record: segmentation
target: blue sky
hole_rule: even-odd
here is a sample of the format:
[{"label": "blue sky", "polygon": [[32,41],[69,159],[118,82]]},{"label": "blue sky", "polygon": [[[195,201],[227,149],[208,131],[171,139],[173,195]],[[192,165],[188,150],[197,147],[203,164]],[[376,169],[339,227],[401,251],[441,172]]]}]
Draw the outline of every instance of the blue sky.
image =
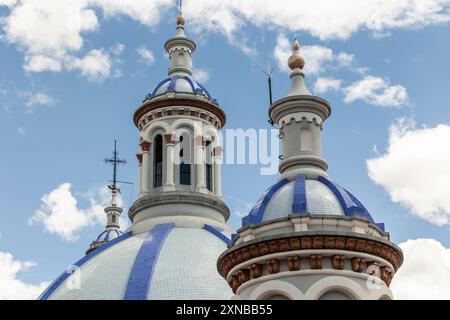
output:
[{"label": "blue sky", "polygon": [[[227,114],[226,128],[271,128],[267,122],[268,97],[266,80],[262,72],[269,59],[274,67],[273,80],[274,99],[281,98],[287,93],[290,84],[288,74],[280,65],[294,36],[298,36],[305,55],[308,88],[331,103],[333,110],[323,129],[323,148],[332,178],[354,193],[368,209],[377,222],[384,222],[395,244],[411,239],[430,238],[440,241],[441,259],[448,261],[450,201],[450,191],[444,191],[450,180],[448,141],[450,120],[448,71],[450,67],[449,2],[434,0],[432,10],[420,9],[415,0],[383,12],[381,8],[372,22],[359,21],[348,2],[327,27],[313,20],[328,13],[313,5],[305,12],[302,7],[314,2],[300,1],[290,10],[279,8],[271,13],[244,2],[250,6],[230,4],[219,6],[214,2],[192,0],[186,4],[187,32],[197,43],[198,48],[194,55],[194,65],[206,86]],[[89,6],[89,1],[74,1],[74,15],[87,10],[81,16],[81,27],[54,35],[50,30],[65,27],[53,16],[70,14],[46,0],[33,5],[28,1],[0,0],[0,143],[2,150],[0,160],[0,213],[3,219],[0,225],[0,253],[11,253],[14,261],[22,261],[19,272],[3,269],[11,286],[35,285],[52,279],[68,265],[82,256],[86,248],[103,228],[95,214],[90,216],[90,222],[76,230],[72,239],[51,232],[41,223],[28,221],[42,206],[41,198],[65,183],[71,183],[70,193],[77,201],[75,209],[88,216],[93,202],[100,206],[102,202],[101,188],[107,183],[112,171],[102,160],[111,154],[114,139],[118,140],[119,154],[129,162],[119,169],[119,179],[137,183],[138,131],[132,121],[132,115],[146,94],[166,75],[168,63],[163,51],[163,42],[174,34],[175,1],[138,1],[127,11],[126,6],[101,0]],[[261,176],[259,165],[223,165],[223,195],[232,212],[229,222],[233,230],[239,226],[240,218],[277,176]],[[136,188],[125,184],[122,188],[125,207],[136,198]],[[36,6],[52,13],[48,19],[29,19],[37,14]],[[47,42],[42,40],[43,35],[34,29],[41,29],[48,32]],[[34,267],[25,265],[24,261],[35,261]],[[26,26],[35,20],[43,25]],[[372,170],[366,163],[373,158]],[[203,15],[208,9],[210,21]],[[42,56],[53,62],[43,63]],[[405,18],[407,10],[414,12]],[[319,81],[327,85],[319,88]],[[30,7],[25,13],[19,10]]]}]

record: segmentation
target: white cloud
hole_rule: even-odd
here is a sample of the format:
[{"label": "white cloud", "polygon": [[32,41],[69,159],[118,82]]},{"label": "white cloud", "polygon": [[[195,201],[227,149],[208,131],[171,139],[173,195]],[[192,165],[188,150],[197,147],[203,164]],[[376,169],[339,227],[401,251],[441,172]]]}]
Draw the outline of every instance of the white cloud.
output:
[{"label": "white cloud", "polygon": [[399,107],[408,103],[408,96],[406,88],[400,85],[395,85],[391,86],[385,79],[369,75],[345,88],[345,95],[344,100],[347,104],[358,100],[362,100],[368,103],[376,106],[391,107]]},{"label": "white cloud", "polygon": [[338,65],[342,67],[351,67],[354,61],[354,56],[355,55],[344,52],[340,52],[337,56],[336,58],[338,62]]},{"label": "white cloud", "polygon": [[28,132],[27,131],[25,127],[19,127],[18,129],[17,127],[17,131],[20,135],[24,135]]},{"label": "white cloud", "polygon": [[189,20],[201,30],[205,30],[219,32],[229,36],[234,34],[248,23],[261,27],[278,28],[286,29],[291,32],[306,31],[322,39],[346,39],[360,29],[367,29],[375,35],[382,35],[393,29],[414,28],[447,22],[450,20],[450,0],[409,0],[401,1],[381,0],[377,1],[369,0],[341,0],[337,2],[333,0],[305,1],[277,0],[248,0],[244,2],[240,0],[214,1],[206,0],[194,0],[184,3],[184,11]]},{"label": "white cloud", "polygon": [[193,76],[195,80],[201,83],[203,83],[207,82],[210,78],[210,74],[208,70],[203,68],[198,68],[194,66],[193,66],[192,70]]},{"label": "white cloud", "polygon": [[341,90],[342,81],[338,79],[324,77],[320,77],[316,79],[314,86],[314,91],[319,94],[325,93],[329,91],[337,91]]},{"label": "white cloud", "polygon": [[409,240],[399,245],[403,251],[404,255],[404,263],[397,272],[391,284],[391,288],[395,299],[412,299],[416,300],[435,299],[450,299],[450,249],[446,248],[439,242],[433,239],[418,239],[414,240]]},{"label": "white cloud", "polygon": [[80,33],[96,30],[99,26],[97,17],[94,10],[87,8],[87,0],[76,0],[66,1],[44,0],[37,1],[29,0],[21,0],[12,9],[11,14],[5,18],[3,22],[6,38],[9,42],[18,44],[21,47],[30,55],[47,55],[55,57],[61,57],[71,51],[78,51],[83,45],[83,38]]},{"label": "white cloud", "polygon": [[[302,45],[300,50],[305,60],[305,66],[303,70],[307,76],[316,76],[325,71],[330,67],[350,67],[352,64],[354,56],[351,54],[345,52],[341,52],[335,55],[330,48],[318,45],[306,46],[308,45]],[[290,72],[287,62],[289,57],[292,53],[292,44],[293,40],[290,40],[283,34],[278,35],[276,45],[274,49],[273,54],[278,64],[279,69],[284,72]]]},{"label": "white cloud", "polygon": [[28,72],[37,72],[50,71],[57,72],[61,71],[62,67],[61,60],[42,55],[34,55],[32,56],[25,56],[25,63],[23,66],[24,70]]},{"label": "white cloud", "polygon": [[[169,0],[156,0],[150,2],[146,0],[136,0],[129,2],[125,2],[105,0],[42,0],[38,1],[30,0],[12,1],[2,0],[2,4],[9,6],[11,11],[9,15],[5,16],[0,23],[4,30],[4,39],[10,43],[16,44],[19,49],[25,53],[24,69],[28,72],[40,72],[47,71],[58,72],[64,70],[80,70],[83,75],[94,81],[100,81],[111,74],[106,63],[105,55],[100,56],[97,49],[93,49],[83,58],[78,57],[78,53],[83,49],[85,34],[99,29],[100,23],[95,9],[101,9],[107,18],[123,15],[130,17],[148,26],[154,26],[159,22],[162,12],[174,4]],[[90,63],[95,57],[99,63],[104,63],[96,69]],[[123,49],[123,45],[114,47],[112,53],[116,54],[119,50]]]},{"label": "white cloud", "polygon": [[77,232],[81,229],[92,224],[92,221],[90,217],[91,213],[89,209],[87,211],[79,209],[76,198],[72,194],[70,189],[71,187],[70,183],[64,183],[49,193],[44,195],[41,199],[43,203],[41,209],[37,210],[29,220],[30,225],[40,223],[44,225],[45,230],[51,233],[56,234],[65,240],[74,241],[78,236]]},{"label": "white cloud", "polygon": [[119,1],[115,0],[87,0],[88,5],[101,8],[107,18],[111,18],[123,15],[131,18],[149,27],[153,27],[158,24],[166,11],[175,4],[172,0],[154,0],[150,1],[146,0]]},{"label": "white cloud", "polygon": [[22,91],[18,93],[18,96],[25,99],[25,104],[27,108],[25,112],[28,113],[33,113],[35,108],[39,106],[50,106],[54,104],[55,103],[55,99],[51,96],[43,92],[39,91],[35,92],[31,91]]},{"label": "white cloud", "polygon": [[108,54],[102,50],[94,49],[89,51],[87,55],[82,58],[72,58],[68,61],[67,66],[69,70],[80,70],[82,76],[86,77],[89,80],[95,82],[101,82],[108,78],[111,74],[112,63]]},{"label": "white cloud", "polygon": [[0,0],[0,6],[5,6],[10,7],[14,6],[17,2],[17,0]]},{"label": "white cloud", "polygon": [[26,103],[27,107],[31,108],[37,105],[51,105],[55,102],[54,98],[42,92],[37,92],[33,93],[29,92],[25,92],[27,93],[24,93],[27,98],[27,99]]},{"label": "white cloud", "polygon": [[118,56],[122,55],[125,50],[126,47],[125,46],[123,43],[116,43],[110,50],[110,51],[113,55]]},{"label": "white cloud", "polygon": [[[110,200],[110,193],[106,186],[99,189],[89,191],[85,196],[89,201],[90,204],[88,208],[84,209],[79,208],[78,201],[72,193],[70,183],[63,183],[49,193],[44,195],[41,199],[42,203],[41,208],[36,211],[28,221],[30,225],[42,224],[47,232],[57,235],[67,241],[76,241],[81,230],[94,224],[105,225],[106,221],[106,217],[104,209]],[[119,220],[123,229],[127,226],[126,218],[121,216]],[[119,196],[119,205],[121,205],[121,199]]]},{"label": "white cloud", "polygon": [[[352,0],[342,0],[338,3],[333,0],[310,1],[306,6],[304,2],[294,2],[290,0],[247,0],[243,2],[239,0],[218,1],[202,0],[193,0],[184,4],[184,13],[187,18],[191,30],[202,36],[206,31],[223,34],[231,44],[238,46],[247,54],[252,54],[256,51],[248,43],[249,38],[244,29],[249,24],[271,29],[275,28],[287,32],[305,31],[322,39],[346,39],[360,29],[370,30],[374,35],[386,35],[391,30],[401,28],[416,28],[432,24],[447,23],[450,19],[450,0],[406,0],[402,1],[380,0],[361,0],[356,2]],[[136,0],[127,2],[112,0],[2,0],[1,4],[9,6],[10,13],[2,21],[6,41],[16,44],[25,54],[26,59],[24,67],[28,72],[62,71],[61,62],[69,57],[75,58],[85,45],[84,37],[100,28],[99,11],[103,12],[103,19],[128,17],[149,27],[155,27],[166,18],[168,10],[176,6],[172,0]],[[310,65],[315,66],[311,60]]]},{"label": "white cloud", "polygon": [[15,260],[12,254],[8,252],[0,252],[0,300],[27,300],[36,299],[39,295],[49,284],[45,282],[42,282],[36,285],[27,283],[18,278],[18,274],[26,272],[30,268],[37,265],[32,261],[23,261]]},{"label": "white cloud", "polygon": [[137,52],[140,57],[148,64],[152,64],[155,62],[155,58],[153,52],[145,47],[144,46],[140,46],[142,47],[137,48]]},{"label": "white cloud", "polygon": [[368,174],[372,180],[383,187],[389,195],[392,201],[398,203],[411,210],[412,214],[437,225],[442,225],[450,223],[450,191],[449,187],[450,175],[450,152],[447,147],[450,140],[450,125],[440,124],[431,128],[416,128],[414,122],[403,119],[391,126],[389,133],[389,140],[386,152],[383,155],[367,160]]},{"label": "white cloud", "polygon": [[[300,50],[304,57],[305,61],[304,73],[308,76],[317,77],[314,90],[318,93],[324,93],[328,91],[339,91],[344,94],[344,102],[349,103],[359,100],[362,100],[372,105],[384,107],[399,107],[408,104],[408,94],[406,88],[400,85],[391,85],[383,78],[365,74],[369,68],[359,67],[355,67],[355,58],[353,54],[345,52],[334,53],[331,48],[315,45],[313,46],[301,46]],[[279,34],[273,54],[278,64],[279,69],[284,72],[290,72],[287,63],[289,57],[292,53],[291,42],[284,34]],[[331,77],[319,77],[326,71],[331,71],[342,68],[364,77],[360,80],[356,81],[345,87],[342,80]]]}]

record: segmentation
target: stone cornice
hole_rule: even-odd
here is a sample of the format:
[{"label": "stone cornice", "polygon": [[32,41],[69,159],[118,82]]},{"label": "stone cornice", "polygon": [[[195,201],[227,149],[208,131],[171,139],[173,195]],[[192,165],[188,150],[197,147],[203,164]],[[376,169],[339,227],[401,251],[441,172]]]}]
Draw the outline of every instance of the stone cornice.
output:
[{"label": "stone cornice", "polygon": [[211,102],[199,100],[194,98],[195,96],[191,98],[184,94],[183,97],[174,97],[162,99],[154,99],[144,102],[137,110],[134,114],[133,119],[135,124],[139,129],[139,123],[142,117],[151,112],[161,108],[168,107],[174,107],[185,106],[194,107],[203,110],[207,111],[217,116],[220,122],[220,127],[224,127],[226,120],[226,116],[223,110],[219,107]]},{"label": "stone cornice", "polygon": [[280,238],[271,239],[270,237],[263,238],[243,243],[236,247],[232,247],[225,252],[219,257],[217,266],[220,274],[225,278],[233,267],[253,258],[262,257],[269,254],[281,252],[287,252],[297,250],[326,249],[330,250],[334,249],[352,252],[359,252],[376,256],[390,262],[396,271],[403,263],[403,256],[401,250],[394,244],[382,239],[376,239],[358,234],[344,235],[336,235],[336,232],[314,231],[311,232],[299,232]]},{"label": "stone cornice", "polygon": [[307,95],[296,95],[294,96],[289,96],[278,100],[273,103],[269,108],[269,116],[272,121],[277,122],[283,117],[290,114],[301,112],[308,112],[316,114],[320,117],[322,121],[329,117],[331,113],[331,107],[327,101],[319,97]]},{"label": "stone cornice", "polygon": [[226,221],[230,214],[229,209],[225,203],[219,198],[211,195],[199,193],[181,192],[175,191],[173,192],[167,192],[156,195],[150,195],[139,198],[133,204],[129,210],[128,215],[131,221],[133,221],[135,216],[142,210],[155,206],[171,204],[191,204],[205,206],[214,209],[222,214],[222,215]]}]

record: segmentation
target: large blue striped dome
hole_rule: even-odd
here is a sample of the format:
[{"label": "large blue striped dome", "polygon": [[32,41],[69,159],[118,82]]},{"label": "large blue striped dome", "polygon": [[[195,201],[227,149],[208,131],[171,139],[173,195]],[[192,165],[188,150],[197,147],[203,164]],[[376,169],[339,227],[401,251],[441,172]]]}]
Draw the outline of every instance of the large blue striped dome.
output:
[{"label": "large blue striped dome", "polygon": [[150,99],[154,97],[168,93],[184,93],[199,94],[217,105],[217,100],[213,98],[205,87],[198,82],[194,80],[191,76],[176,76],[176,75],[165,79],[160,82],[156,86],[150,93],[146,95],[145,100]]},{"label": "large blue striped dome", "polygon": [[[370,214],[360,201],[348,191],[336,183],[324,177],[320,176],[316,179],[308,179],[303,175],[299,175],[291,181],[285,178],[268,188],[260,198],[247,216],[243,218],[242,224],[245,226],[253,224],[257,224],[294,215],[310,214],[317,215],[327,215],[354,216],[362,218],[375,223]],[[377,222],[377,226],[384,231],[384,225]]]},{"label": "large blue striped dome", "polygon": [[218,227],[206,224],[201,227],[184,227],[176,226],[172,223],[154,225],[149,231],[136,233],[128,232],[106,243],[89,253],[63,273],[41,294],[40,299],[75,299],[88,300],[95,299],[130,300],[163,299],[230,299],[232,295],[231,290],[226,282],[219,274],[216,269],[216,261],[220,254],[225,251],[229,242],[229,235]]}]

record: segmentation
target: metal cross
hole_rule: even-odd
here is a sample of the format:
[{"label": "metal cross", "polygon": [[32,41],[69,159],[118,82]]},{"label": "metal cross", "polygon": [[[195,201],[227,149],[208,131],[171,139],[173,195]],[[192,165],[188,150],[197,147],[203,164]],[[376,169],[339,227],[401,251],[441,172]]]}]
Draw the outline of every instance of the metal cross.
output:
[{"label": "metal cross", "polygon": [[118,154],[116,146],[117,144],[115,139],[114,148],[113,157],[109,159],[107,158],[104,159],[104,162],[113,164],[113,181],[112,179],[113,184],[108,186],[110,189],[114,190],[118,190],[116,186],[117,180],[117,165],[120,164],[126,164],[126,160],[124,159],[119,159],[118,156],[119,152]]}]

